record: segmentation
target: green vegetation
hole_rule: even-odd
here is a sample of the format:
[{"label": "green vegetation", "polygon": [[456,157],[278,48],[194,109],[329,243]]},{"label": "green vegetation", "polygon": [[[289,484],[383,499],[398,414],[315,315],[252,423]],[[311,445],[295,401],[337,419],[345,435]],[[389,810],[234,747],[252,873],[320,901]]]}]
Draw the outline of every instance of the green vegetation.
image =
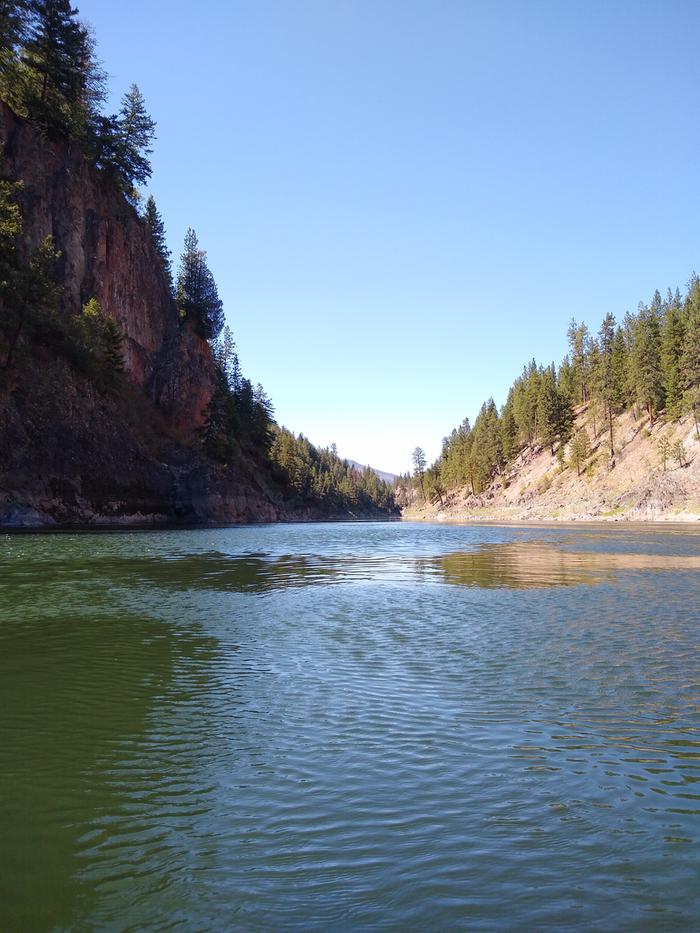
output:
[{"label": "green vegetation", "polygon": [[163,270],[170,289],[173,290],[172,270],[170,257],[171,253],[167,245],[164,223],[153,196],[149,195],[144,209],[143,219],[149,231],[154,248],[162,263]]},{"label": "green vegetation", "polygon": [[577,470],[577,476],[580,476],[584,466],[590,455],[590,443],[588,433],[585,428],[581,428],[574,436],[570,444],[570,458],[572,466]]},{"label": "green vegetation", "polygon": [[351,466],[337,455],[332,448],[317,449],[302,435],[296,436],[286,428],[272,425],[270,456],[276,476],[293,494],[304,502],[312,503],[319,502],[337,512],[378,511],[389,513],[396,511],[390,487],[378,477],[370,467],[366,467],[361,471]]},{"label": "green vegetation", "polygon": [[206,263],[206,252],[199,249],[197,236],[190,227],[185,237],[184,250],[181,257],[176,289],[176,299],[181,320],[192,320],[196,330],[202,338],[216,339],[222,330],[225,320],[223,308],[213,276]]},{"label": "green vegetation", "polygon": [[151,175],[150,155],[155,125],[147,113],[144,99],[137,86],[133,84],[123,97],[120,113],[108,115],[101,112],[107,96],[106,76],[95,56],[95,44],[88,27],[78,20],[78,11],[66,0],[9,0],[0,4],[0,94],[17,113],[43,129],[52,138],[70,139],[81,147],[86,158],[131,197],[135,186],[144,183]]},{"label": "green vegetation", "polygon": [[27,258],[21,248],[22,216],[17,197],[22,187],[21,183],[0,180],[0,336],[1,364],[4,369],[10,369],[22,338],[47,337],[56,320],[55,313],[60,293],[54,274],[54,268],[59,256],[54,247],[52,237],[47,237]]},{"label": "green vegetation", "polygon": [[392,490],[368,467],[360,471],[338,456],[334,446],[326,449],[315,448],[303,435],[297,435],[275,423],[273,405],[260,383],[254,386],[242,373],[236,347],[230,329],[226,326],[219,337],[212,342],[212,350],[216,368],[216,387],[205,414],[205,422],[200,434],[201,443],[208,456],[225,465],[233,464],[242,453],[254,457],[261,467],[270,470],[272,477],[298,504],[317,505],[330,512],[378,512],[390,514],[396,511]]},{"label": "green vegetation", "polygon": [[[527,447],[547,447],[557,458],[561,469],[566,469],[568,444],[569,464],[580,476],[591,456],[591,445],[601,444],[600,461],[604,453],[613,464],[617,447],[614,431],[615,417],[630,407],[645,414],[650,432],[660,415],[670,422],[692,410],[699,439],[700,435],[700,279],[693,273],[686,294],[668,291],[665,300],[657,290],[648,305],[641,303],[636,314],[627,314],[619,325],[611,313],[607,313],[596,336],[591,336],[586,325],[571,321],[568,330],[569,352],[559,366],[540,366],[533,359],[514,382],[500,411],[491,398],[484,403],[472,427],[468,418],[443,441],[442,452],[433,466],[400,479],[402,484],[441,501],[446,490],[468,487],[474,496],[484,492],[495,479],[502,477]],[[664,465],[671,456],[683,466],[686,461],[685,452],[667,447],[661,456]],[[585,415],[593,436],[584,427],[571,438],[576,411]],[[432,496],[426,493],[426,477],[430,477]],[[606,439],[598,439],[604,429]]]},{"label": "green vegetation", "polygon": [[54,271],[61,254],[54,248],[52,237],[48,237],[25,259],[22,247],[22,217],[17,197],[22,187],[21,183],[0,181],[0,367],[7,371],[35,346],[48,348],[62,356],[82,373],[92,379],[100,390],[114,394],[120,390],[124,374],[123,335],[117,322],[103,311],[94,297],[85,304],[79,315],[65,315],[58,313],[62,290]]},{"label": "green vegetation", "polygon": [[665,436],[662,436],[657,440],[656,445],[661,465],[662,463],[663,472],[666,472],[668,460],[671,455],[672,446],[669,438]]}]

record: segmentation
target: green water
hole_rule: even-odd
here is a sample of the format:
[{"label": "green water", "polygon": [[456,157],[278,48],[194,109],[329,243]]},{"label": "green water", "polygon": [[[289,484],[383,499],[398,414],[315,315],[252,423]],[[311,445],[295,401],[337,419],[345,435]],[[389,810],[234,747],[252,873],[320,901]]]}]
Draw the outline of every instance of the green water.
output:
[{"label": "green water", "polygon": [[150,533],[0,536],[0,930],[97,929],[586,929],[697,930],[700,911],[700,529],[601,526],[544,528],[386,524],[276,526]]}]

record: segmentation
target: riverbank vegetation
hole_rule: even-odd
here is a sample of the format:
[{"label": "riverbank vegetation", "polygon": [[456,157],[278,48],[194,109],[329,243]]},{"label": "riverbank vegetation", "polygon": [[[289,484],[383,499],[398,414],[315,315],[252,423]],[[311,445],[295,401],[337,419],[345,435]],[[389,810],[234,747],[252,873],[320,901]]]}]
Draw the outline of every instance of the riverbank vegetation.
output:
[{"label": "riverbank vegetation", "polygon": [[[482,494],[496,481],[501,481],[523,450],[537,446],[549,449],[560,470],[571,469],[581,476],[594,447],[602,448],[603,460],[614,468],[619,442],[615,428],[620,415],[630,410],[635,418],[645,417],[649,433],[659,420],[669,424],[691,414],[696,436],[700,440],[700,279],[694,273],[684,294],[668,291],[664,298],[657,290],[648,304],[640,304],[636,313],[628,313],[619,322],[608,312],[596,333],[591,333],[585,324],[571,320],[568,330],[569,351],[559,365],[541,365],[531,359],[511,387],[500,411],[491,397],[483,404],[473,425],[466,419],[444,439],[440,457],[429,467],[414,454],[414,475],[402,477],[398,485],[430,503],[441,503],[447,491],[466,487],[473,497]],[[685,465],[684,452],[676,448],[677,459]],[[577,418],[585,408],[586,418]],[[671,456],[670,445],[664,460]]]}]

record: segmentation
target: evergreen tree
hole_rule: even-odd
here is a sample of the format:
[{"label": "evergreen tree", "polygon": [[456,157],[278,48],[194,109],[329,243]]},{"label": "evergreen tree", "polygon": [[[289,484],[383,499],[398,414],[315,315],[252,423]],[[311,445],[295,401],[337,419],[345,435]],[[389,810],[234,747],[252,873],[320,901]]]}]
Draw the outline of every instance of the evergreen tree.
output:
[{"label": "evergreen tree", "polygon": [[661,364],[661,343],[658,310],[653,306],[649,308],[642,305],[634,325],[634,339],[630,360],[630,369],[637,400],[646,409],[650,426],[654,424],[655,413],[663,403],[663,376]]},{"label": "evergreen tree", "polygon": [[224,315],[223,308],[214,279],[206,263],[206,253],[198,248],[198,241],[195,232],[190,227],[185,238],[185,247],[181,257],[177,283],[176,298],[180,316],[183,321],[192,321],[198,334],[206,339],[212,340],[219,336],[224,324]]},{"label": "evergreen tree", "polygon": [[79,22],[77,9],[72,8],[69,0],[32,0],[32,14],[29,33],[24,43],[22,56],[23,68],[21,85],[18,90],[18,104],[29,118],[52,132],[68,135],[83,133],[89,107],[89,97],[92,83],[90,72],[93,65],[93,45],[87,29]]},{"label": "evergreen tree", "polygon": [[620,408],[627,406],[629,403],[629,397],[627,389],[628,383],[628,359],[629,353],[624,332],[622,327],[618,326],[616,330],[613,342],[612,357],[612,378]]},{"label": "evergreen tree", "polygon": [[577,471],[579,478],[586,461],[590,455],[590,443],[587,432],[584,427],[577,431],[570,443],[570,458]]},{"label": "evergreen tree", "polygon": [[501,441],[501,446],[504,462],[510,463],[519,451],[517,426],[513,412],[512,389],[502,410],[500,419]]},{"label": "evergreen tree", "polygon": [[666,472],[667,468],[667,462],[671,454],[672,446],[670,440],[665,436],[661,436],[658,440],[656,444],[660,460],[663,468],[663,472]]},{"label": "evergreen tree", "polygon": [[412,451],[412,459],[414,467],[414,475],[418,480],[419,486],[424,499],[425,501],[425,492],[423,480],[427,461],[423,449],[418,446]]},{"label": "evergreen tree", "polygon": [[10,88],[18,79],[18,53],[27,36],[29,13],[29,0],[0,0],[0,91],[4,97],[10,97]]},{"label": "evergreen tree", "polygon": [[233,336],[229,326],[225,325],[220,336],[212,342],[212,350],[215,362],[226,376],[228,386],[235,395],[240,391],[242,376],[240,365]]},{"label": "evergreen tree", "polygon": [[595,392],[602,406],[608,425],[610,458],[615,456],[613,426],[615,413],[621,401],[621,394],[622,390],[617,369],[617,361],[615,357],[615,317],[608,312],[601,325],[598,340],[599,351],[597,355],[594,377]]},{"label": "evergreen tree", "polygon": [[144,184],[151,175],[151,166],[148,156],[152,153],[151,144],[155,135],[155,123],[147,113],[144,98],[136,84],[132,84],[123,97],[119,118],[119,158],[118,163],[119,171],[127,185]]},{"label": "evergreen tree", "polygon": [[94,120],[93,145],[93,157],[95,164],[123,190],[132,203],[137,201],[136,186],[145,183],[151,174],[151,165],[148,157],[152,151],[151,146],[155,133],[155,123],[147,113],[143,96],[136,85],[132,85],[129,91],[124,95],[120,112],[109,116],[101,115]]},{"label": "evergreen tree", "polygon": [[682,354],[680,361],[681,376],[684,393],[684,405],[693,412],[697,437],[700,439],[700,279],[694,275],[691,280],[684,310],[685,314],[685,330]]},{"label": "evergreen tree", "polygon": [[539,436],[543,444],[550,447],[551,454],[554,455],[554,445],[558,431],[559,400],[557,395],[555,374],[553,366],[544,370],[541,377],[537,402],[537,420]]},{"label": "evergreen tree", "polygon": [[683,351],[683,345],[684,331],[681,311],[675,302],[667,303],[662,330],[662,370],[666,412],[668,416],[673,419],[680,417],[682,411],[683,397],[683,380],[681,370],[681,359]]},{"label": "evergreen tree", "polygon": [[684,445],[681,440],[677,440],[674,444],[671,450],[671,454],[677,461],[680,468],[686,467],[687,459],[687,453]]},{"label": "evergreen tree", "polygon": [[571,353],[571,364],[574,386],[578,393],[580,402],[585,403],[588,399],[588,366],[587,353],[589,338],[588,330],[585,324],[579,324],[572,318],[567,332]]},{"label": "evergreen tree", "polygon": [[148,228],[155,249],[162,262],[170,290],[173,286],[172,279],[171,259],[170,261],[171,252],[167,246],[164,224],[161,215],[157,208],[155,200],[150,194],[146,202],[144,214],[144,220]]},{"label": "evergreen tree", "polygon": [[229,463],[235,453],[236,447],[236,437],[241,429],[234,398],[229,388],[225,375],[221,369],[217,369],[214,391],[204,413],[204,419],[200,434],[202,445],[206,453],[213,459],[223,463]]}]

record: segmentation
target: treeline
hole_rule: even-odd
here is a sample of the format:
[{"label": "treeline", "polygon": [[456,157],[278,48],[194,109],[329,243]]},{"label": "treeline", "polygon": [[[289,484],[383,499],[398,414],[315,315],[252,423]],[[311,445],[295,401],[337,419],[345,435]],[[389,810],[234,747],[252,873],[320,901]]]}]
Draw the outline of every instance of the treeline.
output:
[{"label": "treeline", "polygon": [[397,511],[391,488],[368,467],[358,470],[339,457],[335,447],[318,449],[301,434],[297,435],[275,423],[273,405],[261,384],[254,385],[243,375],[235,343],[227,325],[221,336],[212,343],[217,375],[216,387],[205,414],[205,420],[200,436],[204,449],[211,458],[223,464],[234,463],[239,455],[250,454],[257,458],[260,465],[269,467],[273,478],[286,492],[300,503],[318,504],[327,512],[378,512],[391,514]]},{"label": "treeline", "polygon": [[532,359],[512,385],[500,412],[491,397],[483,405],[472,427],[468,418],[445,439],[438,460],[427,469],[421,448],[414,450],[414,482],[432,502],[441,500],[447,489],[467,486],[474,495],[484,491],[494,479],[503,473],[527,445],[541,444],[556,453],[562,467],[570,465],[580,473],[590,452],[590,439],[585,428],[575,432],[575,408],[585,404],[594,439],[605,431],[603,445],[613,463],[616,451],[615,418],[626,409],[634,408],[637,417],[644,413],[651,429],[659,416],[672,421],[691,411],[694,415],[696,431],[700,439],[700,281],[694,273],[685,294],[669,291],[664,299],[657,290],[649,304],[640,304],[636,314],[628,313],[619,324],[611,313],[605,316],[597,333],[592,335],[585,325],[572,320],[568,330],[569,352],[558,367],[539,365]]},{"label": "treeline", "polygon": [[369,466],[359,470],[338,456],[334,445],[329,448],[318,449],[302,435],[296,436],[286,428],[273,425],[270,456],[276,475],[296,497],[303,501],[320,503],[332,511],[347,512],[367,512],[378,511],[390,514],[398,511],[389,485],[378,477]]}]

